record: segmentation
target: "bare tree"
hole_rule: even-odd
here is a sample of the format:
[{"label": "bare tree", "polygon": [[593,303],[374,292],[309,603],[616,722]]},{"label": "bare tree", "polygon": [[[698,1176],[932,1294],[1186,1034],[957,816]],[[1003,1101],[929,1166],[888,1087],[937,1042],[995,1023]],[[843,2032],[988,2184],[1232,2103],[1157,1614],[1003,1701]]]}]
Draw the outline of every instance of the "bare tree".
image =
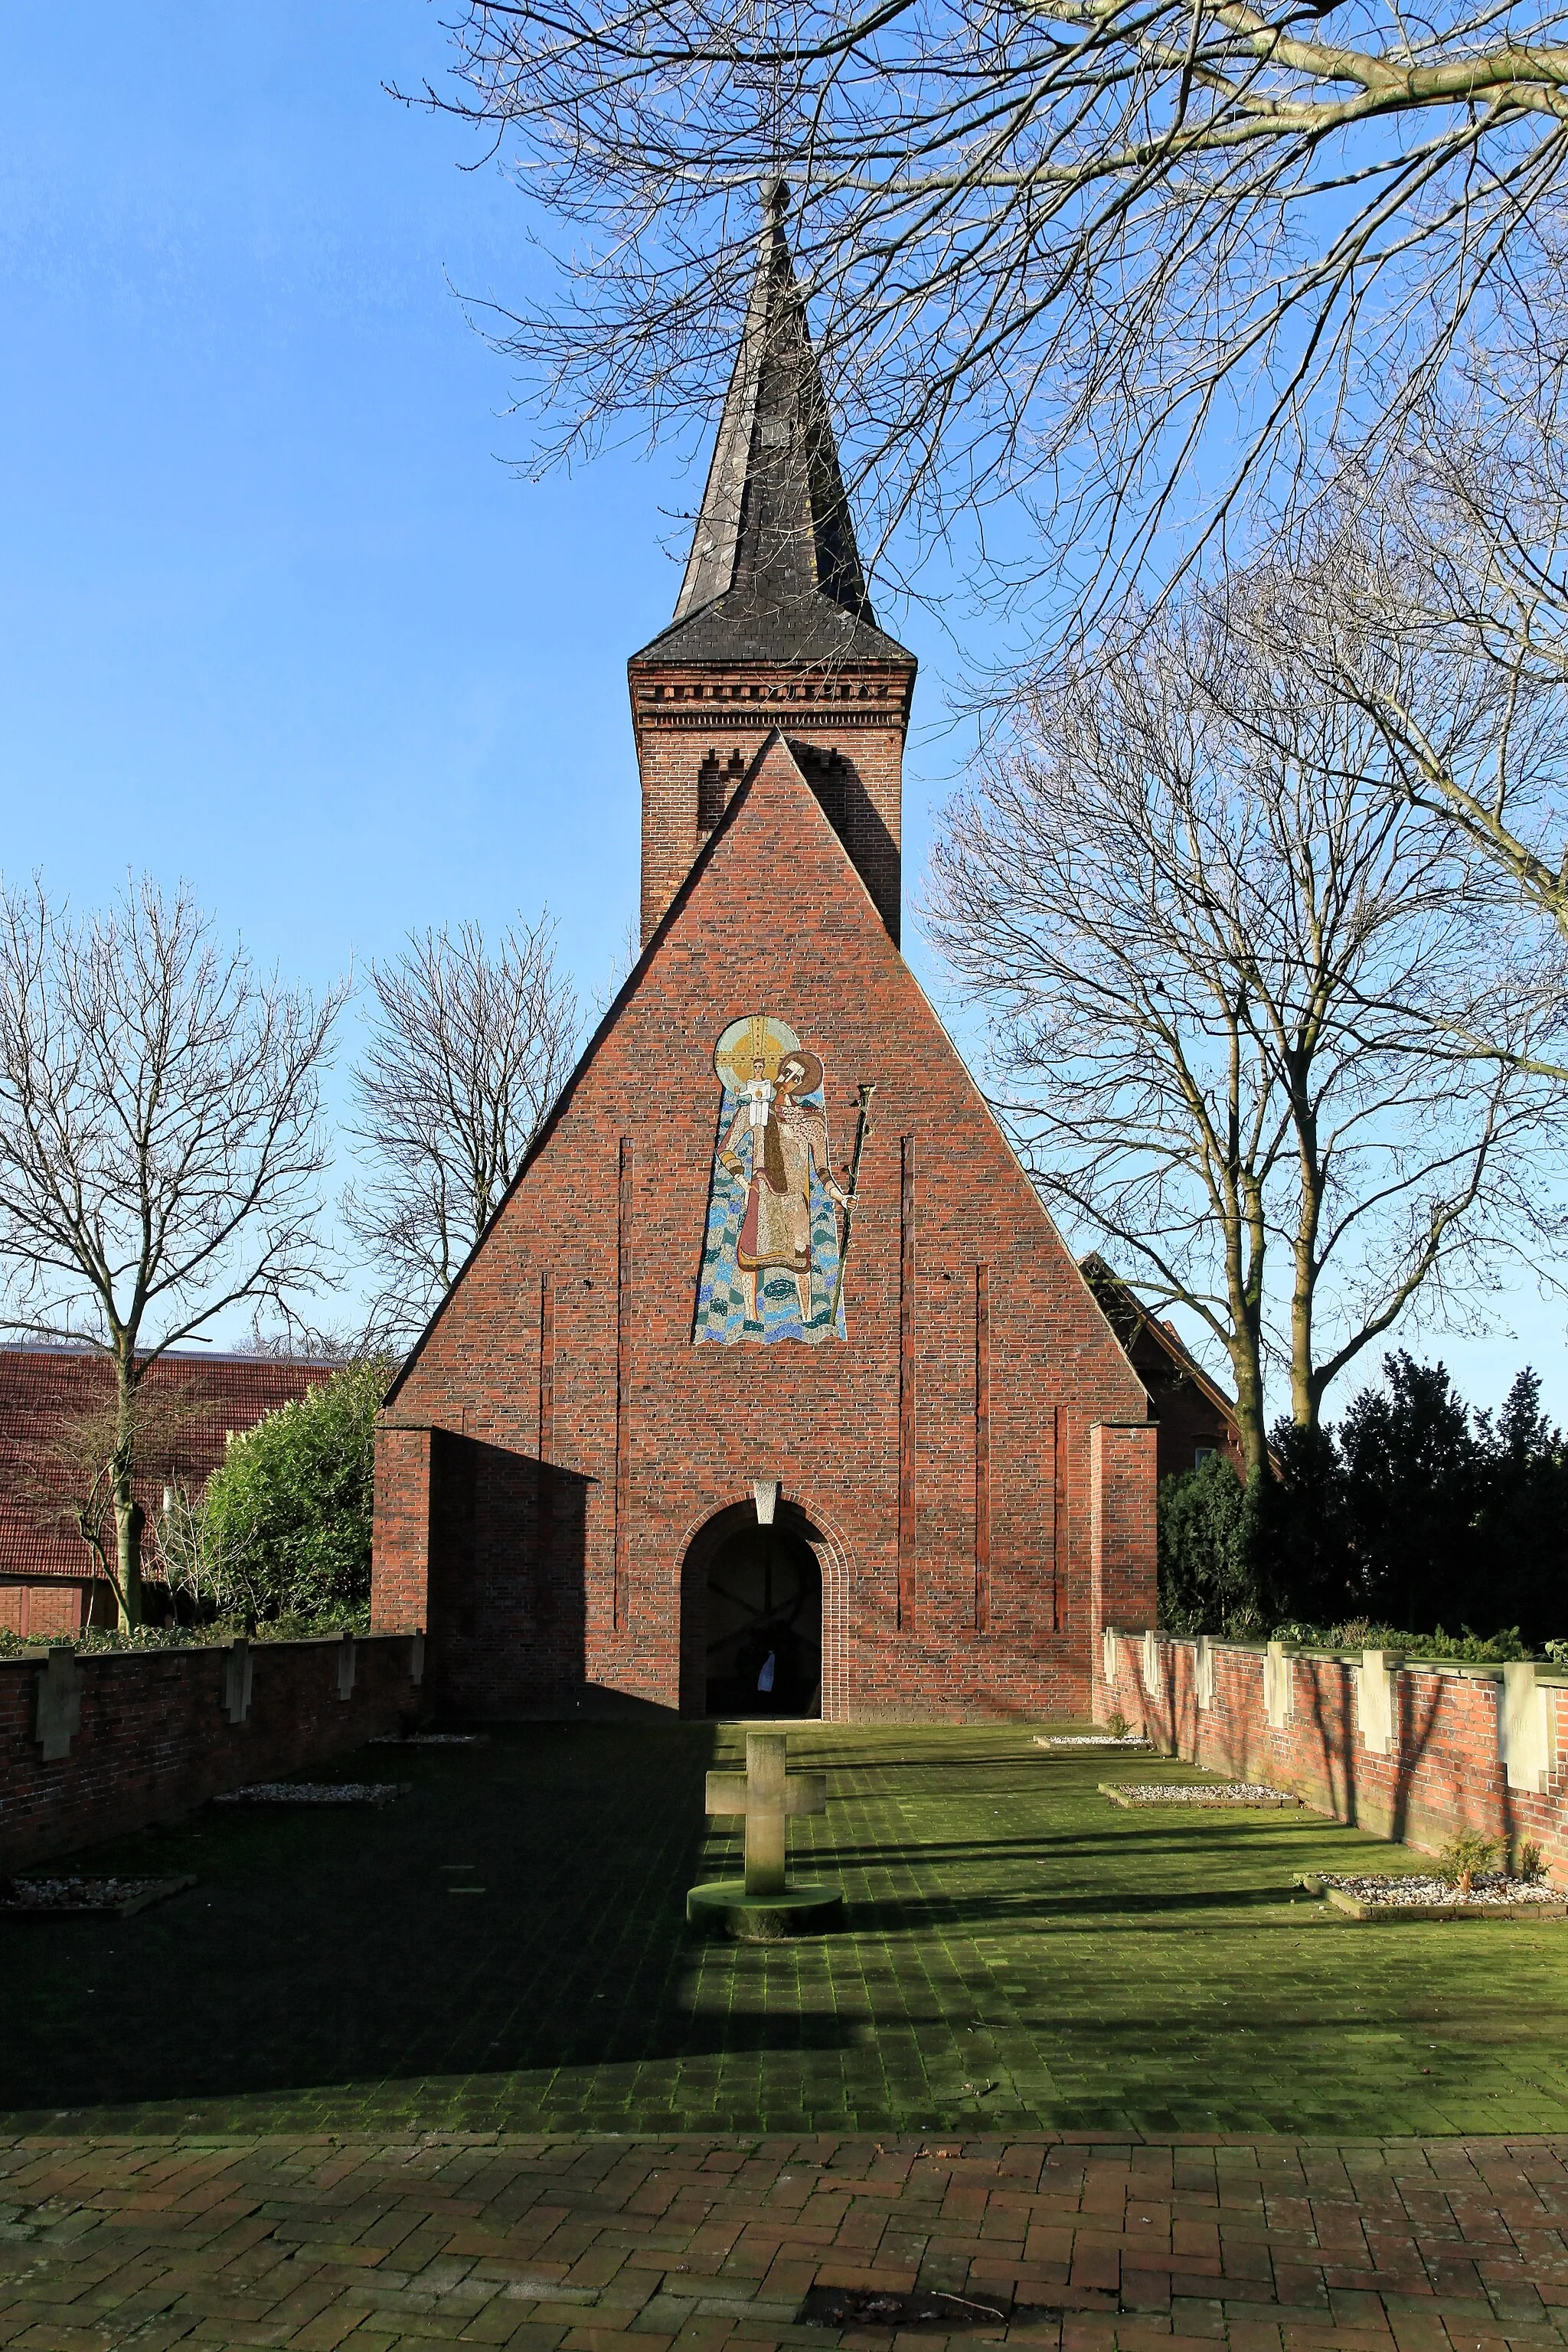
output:
[{"label": "bare tree", "polygon": [[1082,594],[1105,559],[1125,574],[1178,513],[1201,534],[1226,512],[1238,486],[1311,454],[1332,421],[1373,434],[1441,375],[1458,341],[1510,340],[1562,362],[1568,47],[1556,0],[1459,0],[1417,17],[1391,0],[1047,0],[998,9],[962,0],[889,0],[844,7],[798,0],[469,0],[455,25],[457,90],[423,95],[480,126],[554,237],[558,276],[526,304],[488,311],[494,339],[521,365],[521,401],[542,413],[534,457],[542,464],[593,447],[629,415],[664,425],[711,413],[745,304],[759,182],[784,171],[798,195],[796,255],[853,459],[850,481],[881,555],[900,523],[917,518],[932,541],[1008,492],[1030,499],[1051,544],[1025,572]]},{"label": "bare tree", "polygon": [[161,1507],[149,1517],[146,1539],[158,1571],[177,1606],[183,1599],[197,1621],[239,1613],[253,1624],[259,1613],[255,1592],[242,1565],[229,1559],[209,1531],[201,1495],[176,1473],[165,1486]]},{"label": "bare tree", "polygon": [[[1279,555],[1272,630],[1278,643],[1300,637],[1303,612],[1354,611],[1356,628],[1338,634],[1311,618],[1305,632],[1323,687],[1356,707],[1377,730],[1389,781],[1414,804],[1451,827],[1497,877],[1500,898],[1515,908],[1542,1027],[1560,1027],[1568,1002],[1568,441],[1555,385],[1538,385],[1499,428],[1495,402],[1435,407],[1418,420],[1390,464],[1372,474],[1348,469],[1328,521],[1313,517],[1292,531]],[[1364,659],[1364,647],[1396,633],[1419,655],[1398,677]],[[1565,1053],[1545,1054],[1537,1037],[1533,1050],[1543,1071],[1568,1084]],[[1478,1045],[1494,1043],[1478,1013]]]},{"label": "bare tree", "polygon": [[321,1006],[255,971],[241,950],[219,950],[209,922],[183,888],[168,898],[144,879],[106,913],[78,921],[51,908],[41,887],[0,893],[0,1284],[5,1328],[100,1349],[114,1370],[112,1410],[99,1434],[106,1447],[100,1479],[113,1523],[113,1584],[122,1624],[140,1622],[143,1507],[135,1491],[142,1381],[159,1357],[242,1301],[279,1300],[318,1276],[317,1181],[326,1159],[320,1129],[320,1076],[340,998],[331,993]]},{"label": "bare tree", "polygon": [[[127,1402],[121,1399],[111,1380],[94,1402],[65,1417],[32,1457],[19,1464],[10,1491],[37,1525],[44,1528],[68,1528],[85,1546],[96,1577],[108,1583],[122,1624],[133,1622],[121,1568],[116,1507],[116,1470],[128,1437],[134,1479],[144,1486],[163,1480],[171,1493],[182,1469],[185,1434],[203,1409],[193,1384],[165,1380],[140,1382]],[[144,1527],[157,1543],[158,1516],[144,1516]]]},{"label": "bare tree", "polygon": [[531,927],[520,921],[504,932],[492,954],[477,922],[414,936],[398,961],[374,969],[376,1016],[369,1048],[355,1078],[359,1149],[370,1172],[367,1185],[345,1202],[350,1226],[373,1256],[383,1281],[377,1328],[405,1338],[417,1329],[449,1286],[483,1230],[571,1068],[581,1026],[573,985],[556,965],[554,927],[545,913]]},{"label": "bare tree", "polygon": [[1443,1028],[1449,1006],[1472,1000],[1489,961],[1487,878],[1450,833],[1386,788],[1378,728],[1320,685],[1308,660],[1276,658],[1257,583],[1221,605],[1191,595],[1038,684],[1021,716],[1021,745],[952,809],[935,857],[937,933],[965,984],[990,1007],[1002,1105],[1047,1201],[1094,1236],[1156,1303],[1184,1306],[1228,1359],[1249,1473],[1266,1465],[1266,1383],[1271,1364],[1288,1374],[1292,1418],[1313,1427],[1332,1380],[1418,1303],[1463,1302],[1486,1278],[1490,1250],[1521,1235],[1532,1213],[1537,1092],[1513,1064],[1476,1062]]}]

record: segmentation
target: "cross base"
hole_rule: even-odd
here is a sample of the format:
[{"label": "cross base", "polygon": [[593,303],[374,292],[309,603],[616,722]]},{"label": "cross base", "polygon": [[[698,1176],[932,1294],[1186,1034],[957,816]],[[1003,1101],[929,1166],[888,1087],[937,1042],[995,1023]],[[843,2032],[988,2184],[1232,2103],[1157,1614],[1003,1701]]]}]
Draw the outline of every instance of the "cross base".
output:
[{"label": "cross base", "polygon": [[752,1894],[742,1880],[735,1879],[707,1883],[690,1889],[687,1900],[688,1924],[739,1940],[766,1942],[827,1932],[843,1926],[843,1896],[837,1888],[823,1885],[795,1885],[770,1894]]}]

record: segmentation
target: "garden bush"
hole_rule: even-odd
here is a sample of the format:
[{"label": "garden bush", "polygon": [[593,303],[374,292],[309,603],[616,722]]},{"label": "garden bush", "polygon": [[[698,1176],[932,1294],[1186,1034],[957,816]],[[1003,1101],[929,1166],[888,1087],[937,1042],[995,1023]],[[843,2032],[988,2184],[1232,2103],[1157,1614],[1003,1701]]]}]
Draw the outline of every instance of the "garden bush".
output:
[{"label": "garden bush", "polygon": [[1526,1659],[1533,1654],[1516,1627],[1483,1637],[1466,1628],[1459,1635],[1448,1635],[1440,1625],[1430,1633],[1414,1633],[1356,1619],[1326,1628],[1291,1620],[1274,1628],[1277,1637],[1305,1646],[1341,1651],[1386,1650],[1417,1661],[1493,1664]]},{"label": "garden bush", "polygon": [[26,1637],[0,1627],[0,1661],[63,1643],[82,1654],[225,1646],[242,1635],[262,1642],[321,1638],[350,1632],[363,1633],[368,1629],[368,1602],[335,1605],[311,1613],[288,1614],[249,1624],[239,1619],[219,1619],[194,1624],[174,1623],[126,1629],[106,1626]]},{"label": "garden bush", "polygon": [[248,1622],[297,1618],[318,1631],[331,1624],[351,1624],[362,1616],[370,1594],[374,1418],[390,1374],[383,1362],[348,1365],[310,1393],[270,1414],[235,1441],[208,1484],[202,1511],[201,1540],[216,1582],[237,1599]]},{"label": "garden bush", "polygon": [[1435,1867],[1435,1875],[1446,1885],[1455,1888],[1462,1898],[1469,1896],[1474,1878],[1493,1874],[1501,1850],[1501,1840],[1476,1833],[1458,1834],[1444,1847]]},{"label": "garden bush", "polygon": [[1191,1471],[1160,1482],[1157,1525],[1161,1623],[1173,1632],[1226,1633],[1243,1638],[1260,1630],[1265,1622],[1264,1601],[1257,1570],[1256,1510],[1228,1459],[1217,1453]]}]

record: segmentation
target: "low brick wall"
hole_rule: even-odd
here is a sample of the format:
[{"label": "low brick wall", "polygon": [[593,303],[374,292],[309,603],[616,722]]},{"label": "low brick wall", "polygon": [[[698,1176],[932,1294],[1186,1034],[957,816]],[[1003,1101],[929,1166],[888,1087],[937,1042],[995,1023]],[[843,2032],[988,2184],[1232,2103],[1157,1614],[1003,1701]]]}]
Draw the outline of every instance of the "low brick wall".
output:
[{"label": "low brick wall", "polygon": [[420,1713],[424,1639],[402,1634],[78,1655],[64,1647],[0,1662],[0,1872],[184,1812],[225,1790],[317,1764],[413,1722]]},{"label": "low brick wall", "polygon": [[1344,1822],[1434,1853],[1462,1831],[1539,1844],[1553,1881],[1568,1885],[1568,1676],[1528,1663],[1506,1667],[1409,1663],[1390,1653],[1336,1654],[1107,1629],[1094,1661],[1094,1717],[1102,1723],[1117,1712],[1167,1750],[1225,1776],[1268,1781]]}]

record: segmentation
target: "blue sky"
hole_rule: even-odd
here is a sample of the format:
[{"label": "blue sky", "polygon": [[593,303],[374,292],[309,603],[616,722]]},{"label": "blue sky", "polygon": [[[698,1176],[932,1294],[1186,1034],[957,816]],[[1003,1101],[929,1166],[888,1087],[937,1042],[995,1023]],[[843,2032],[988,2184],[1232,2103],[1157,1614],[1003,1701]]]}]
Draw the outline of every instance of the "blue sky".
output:
[{"label": "blue sky", "polygon": [[[449,52],[430,0],[268,0],[264,6],[142,0],[134,10],[0,9],[0,783],[4,870],[92,905],[133,869],[180,878],[260,958],[318,986],[394,950],[409,929],[474,915],[491,927],[548,901],[585,995],[604,986],[637,908],[637,807],[624,664],[671,611],[679,575],[664,542],[700,486],[666,453],[623,453],[535,485],[514,471],[525,428],[504,414],[511,385],[454,294],[515,291],[528,265],[525,207],[456,124],[393,103],[381,85],[441,79]],[[961,745],[942,726],[943,635],[917,611],[889,618],[923,659],[922,728],[909,761],[906,879],[916,883]],[[1525,1288],[1514,1303],[1519,1339],[1441,1345],[1474,1395],[1494,1398],[1527,1352],[1568,1418],[1563,1318]],[[940,1000],[941,980],[915,937],[910,959]]]}]

